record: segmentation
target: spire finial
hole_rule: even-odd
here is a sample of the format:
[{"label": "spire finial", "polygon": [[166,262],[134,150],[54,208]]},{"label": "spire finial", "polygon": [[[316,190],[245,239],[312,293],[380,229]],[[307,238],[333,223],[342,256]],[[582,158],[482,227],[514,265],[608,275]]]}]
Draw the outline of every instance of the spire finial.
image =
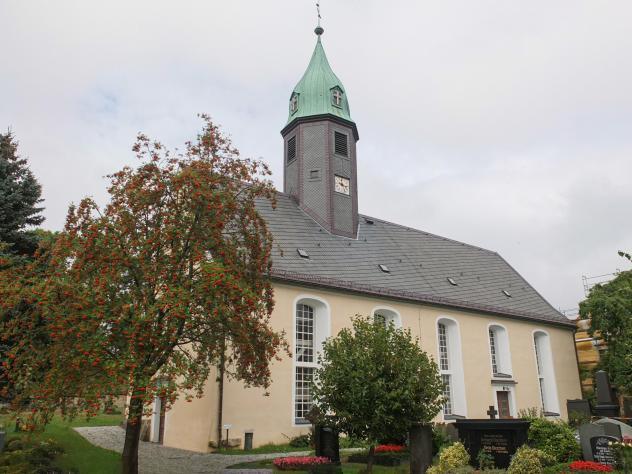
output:
[{"label": "spire finial", "polygon": [[322,28],[320,23],[321,21],[320,7],[320,3],[316,2],[317,15],[318,21],[317,26],[314,31],[319,38],[324,32],[324,29]]}]

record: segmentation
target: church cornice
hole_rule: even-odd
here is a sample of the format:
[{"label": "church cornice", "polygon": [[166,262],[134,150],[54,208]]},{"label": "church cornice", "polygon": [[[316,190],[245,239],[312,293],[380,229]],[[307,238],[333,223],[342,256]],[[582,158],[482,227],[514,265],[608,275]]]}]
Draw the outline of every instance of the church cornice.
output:
[{"label": "church cornice", "polygon": [[281,135],[284,136],[299,124],[304,123],[308,123],[319,122],[324,120],[328,120],[351,128],[356,142],[359,140],[359,136],[356,124],[352,121],[341,118],[331,114],[320,114],[318,115],[314,115],[295,118],[284,127],[281,131]]}]

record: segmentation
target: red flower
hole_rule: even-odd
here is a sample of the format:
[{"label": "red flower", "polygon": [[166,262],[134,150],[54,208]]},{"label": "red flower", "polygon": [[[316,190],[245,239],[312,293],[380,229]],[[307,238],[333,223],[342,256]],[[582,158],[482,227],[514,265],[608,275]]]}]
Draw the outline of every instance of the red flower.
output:
[{"label": "red flower", "polygon": [[570,470],[573,472],[589,471],[596,472],[612,472],[613,468],[608,465],[596,462],[588,461],[573,461],[569,466]]},{"label": "red flower", "polygon": [[388,445],[378,445],[375,449],[375,453],[393,453],[402,452],[406,450],[405,446],[390,444],[386,444]]},{"label": "red flower", "polygon": [[303,470],[311,466],[317,465],[328,464],[332,461],[325,457],[307,456],[300,457],[283,457],[274,459],[273,463],[278,470]]}]

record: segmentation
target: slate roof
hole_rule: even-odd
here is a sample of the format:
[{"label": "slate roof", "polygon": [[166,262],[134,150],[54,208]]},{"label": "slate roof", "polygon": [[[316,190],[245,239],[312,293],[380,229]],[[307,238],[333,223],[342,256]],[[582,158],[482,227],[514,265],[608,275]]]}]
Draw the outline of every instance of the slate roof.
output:
[{"label": "slate roof", "polygon": [[[367,216],[359,216],[359,232],[356,240],[330,234],[302,211],[290,196],[278,192],[276,210],[267,202],[259,203],[258,209],[267,222],[274,238],[273,253],[273,278],[284,281],[339,289],[385,297],[426,303],[574,327],[574,323],[558,312],[499,255],[495,252]],[[304,249],[309,255],[308,259],[298,255],[297,248]],[[388,266],[390,273],[380,271],[379,264]],[[447,277],[453,278],[457,285],[451,285]],[[503,290],[509,291],[511,297],[504,295]]]}]

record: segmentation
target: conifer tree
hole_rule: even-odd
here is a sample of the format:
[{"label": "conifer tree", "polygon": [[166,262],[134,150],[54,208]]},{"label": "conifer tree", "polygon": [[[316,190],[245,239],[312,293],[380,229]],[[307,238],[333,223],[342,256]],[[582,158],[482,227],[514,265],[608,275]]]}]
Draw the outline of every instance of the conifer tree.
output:
[{"label": "conifer tree", "polygon": [[17,151],[18,144],[9,130],[6,134],[0,134],[0,241],[10,244],[7,251],[23,255],[32,255],[37,247],[37,240],[36,235],[28,230],[28,226],[36,226],[42,223],[44,218],[41,214],[43,208],[37,206],[42,202],[41,195],[41,186],[28,167],[26,159],[20,158]]}]

